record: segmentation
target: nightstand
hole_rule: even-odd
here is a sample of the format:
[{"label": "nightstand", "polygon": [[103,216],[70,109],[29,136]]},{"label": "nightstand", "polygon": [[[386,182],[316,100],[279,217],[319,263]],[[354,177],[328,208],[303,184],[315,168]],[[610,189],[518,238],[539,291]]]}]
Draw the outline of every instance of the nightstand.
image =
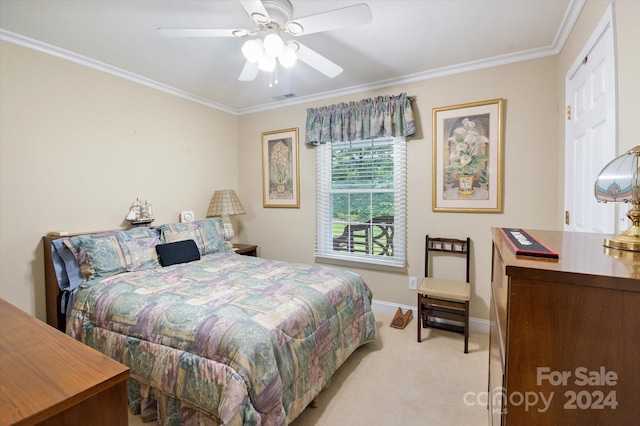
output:
[{"label": "nightstand", "polygon": [[257,257],[257,245],[243,244],[233,244],[233,248],[236,253],[243,255]]}]

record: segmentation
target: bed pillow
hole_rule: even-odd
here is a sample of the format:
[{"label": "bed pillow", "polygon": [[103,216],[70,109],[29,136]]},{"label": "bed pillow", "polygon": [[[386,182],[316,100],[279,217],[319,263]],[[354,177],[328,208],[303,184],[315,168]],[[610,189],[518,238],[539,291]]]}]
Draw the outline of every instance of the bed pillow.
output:
[{"label": "bed pillow", "polygon": [[125,257],[126,267],[129,272],[140,270],[156,268],[160,266],[155,248],[160,242],[160,235],[158,231],[148,227],[140,227],[118,232],[118,238]]},{"label": "bed pillow", "polygon": [[192,222],[164,224],[157,227],[161,230],[161,240],[166,243],[187,240],[194,240],[202,256],[222,251],[228,251],[231,249],[225,243],[221,236],[222,222],[221,218],[212,218],[204,220]]},{"label": "bed pillow", "polygon": [[157,245],[155,248],[161,265],[164,267],[176,264],[186,263],[200,259],[200,252],[194,240],[183,240],[181,241],[173,242]]},{"label": "bed pillow", "polygon": [[204,250],[203,255],[230,250],[230,244],[226,245],[223,235],[223,223],[221,218],[213,218],[194,222],[198,229],[203,242],[203,246]]},{"label": "bed pillow", "polygon": [[51,242],[52,248],[51,252],[54,265],[54,269],[60,290],[72,290],[78,287],[84,281],[78,264],[73,254],[63,243],[66,238],[59,238],[61,239],[56,239]]},{"label": "bed pillow", "polygon": [[63,313],[69,318],[76,294],[84,279],[81,274],[79,265],[72,252],[64,244],[64,240],[69,238],[63,238],[61,239],[56,239],[51,242],[51,254],[58,285],[61,291],[60,300],[60,308],[59,312]]},{"label": "bed pillow", "polygon": [[128,272],[159,267],[155,246],[160,243],[159,232],[149,227],[139,227],[124,231],[111,231],[103,233],[78,236],[64,240],[63,244],[72,252],[79,267],[81,276],[85,281],[94,278],[110,276],[124,272]]},{"label": "bed pillow", "polygon": [[167,243],[188,240],[193,240],[197,246],[201,255],[203,252],[203,243],[197,227],[193,222],[187,222],[185,223],[178,223],[164,224],[157,227],[161,234],[161,243]]},{"label": "bed pillow", "polygon": [[84,280],[99,277],[106,277],[127,271],[127,264],[124,253],[118,240],[118,231],[114,231],[106,233],[77,236],[64,240],[63,244],[73,253],[79,265],[81,274]]}]

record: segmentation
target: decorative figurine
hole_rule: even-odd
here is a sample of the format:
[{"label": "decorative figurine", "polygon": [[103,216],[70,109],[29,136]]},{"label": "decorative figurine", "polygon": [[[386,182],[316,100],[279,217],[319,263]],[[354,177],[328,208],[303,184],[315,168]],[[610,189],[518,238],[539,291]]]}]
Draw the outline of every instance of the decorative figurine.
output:
[{"label": "decorative figurine", "polygon": [[151,204],[147,201],[141,202],[137,198],[132,204],[130,211],[125,219],[135,226],[149,224],[154,221]]}]

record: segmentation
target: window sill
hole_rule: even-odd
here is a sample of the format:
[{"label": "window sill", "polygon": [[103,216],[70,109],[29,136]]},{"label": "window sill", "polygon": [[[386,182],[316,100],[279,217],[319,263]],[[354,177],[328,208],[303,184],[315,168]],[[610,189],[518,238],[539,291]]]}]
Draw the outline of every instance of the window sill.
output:
[{"label": "window sill", "polygon": [[316,262],[321,263],[333,264],[343,266],[359,267],[359,268],[391,271],[398,272],[405,271],[407,266],[396,261],[390,260],[385,260],[367,257],[360,258],[355,256],[335,255],[324,254],[322,255],[316,254],[315,257]]}]

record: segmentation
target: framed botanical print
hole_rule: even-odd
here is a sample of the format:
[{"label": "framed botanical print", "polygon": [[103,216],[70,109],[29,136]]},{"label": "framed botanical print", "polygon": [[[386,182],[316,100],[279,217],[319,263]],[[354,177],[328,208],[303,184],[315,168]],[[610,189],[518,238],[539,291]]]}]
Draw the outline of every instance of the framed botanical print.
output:
[{"label": "framed botanical print", "polygon": [[432,206],[434,212],[460,212],[503,213],[503,99],[490,100],[433,109]]},{"label": "framed botanical print", "polygon": [[299,208],[299,169],[298,146],[298,128],[287,129],[262,133],[262,165],[263,175],[262,179],[263,189],[263,207],[280,207]]}]

